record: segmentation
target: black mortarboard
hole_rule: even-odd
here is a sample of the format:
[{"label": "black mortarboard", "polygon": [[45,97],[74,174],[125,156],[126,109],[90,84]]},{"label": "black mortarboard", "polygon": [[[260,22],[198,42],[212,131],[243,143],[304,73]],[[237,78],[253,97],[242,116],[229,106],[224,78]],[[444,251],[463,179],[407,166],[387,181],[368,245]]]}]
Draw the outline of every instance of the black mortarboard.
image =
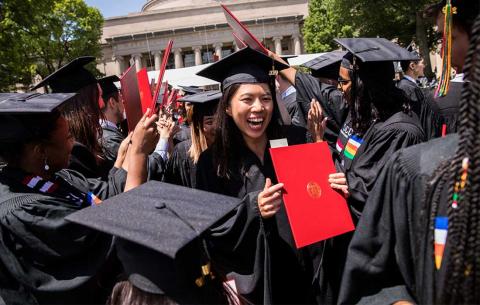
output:
[{"label": "black mortarboard", "polygon": [[303,64],[306,67],[312,69],[312,75],[316,77],[321,77],[331,79],[338,79],[340,65],[344,56],[346,55],[347,51],[341,51],[337,50],[323,54],[318,57]]},{"label": "black mortarboard", "polygon": [[384,38],[336,38],[335,41],[342,46],[363,63],[384,62],[403,61],[408,60],[412,61],[419,60],[418,56],[415,55],[408,51],[404,48]]},{"label": "black mortarboard", "polygon": [[111,75],[113,76],[108,76],[97,80],[102,90],[102,98],[105,100],[113,93],[119,92],[119,88],[113,83],[120,81],[119,77],[115,75]]},{"label": "black mortarboard", "polygon": [[179,86],[182,91],[187,95],[191,95],[199,93],[203,91],[203,90],[197,87],[189,86]]},{"label": "black mortarboard", "polygon": [[0,144],[10,143],[25,142],[35,138],[39,133],[38,126],[34,126],[29,122],[22,121],[22,116],[27,115],[43,115],[48,114],[72,98],[75,94],[71,93],[67,94],[60,93],[54,94],[22,93],[9,93],[0,95]]},{"label": "black mortarboard", "polygon": [[247,47],[246,47],[232,54],[231,54],[217,62],[198,72],[197,75],[201,76],[220,82],[223,90],[234,84],[251,83],[269,83],[270,79],[270,71],[275,70],[282,70],[288,68],[288,66],[273,59],[262,53]]},{"label": "black mortarboard", "polygon": [[72,93],[77,92],[84,87],[97,82],[97,81],[93,74],[83,67],[94,61],[96,57],[88,56],[83,57],[78,57],[51,74],[45,78],[38,84],[31,89],[34,90],[40,87],[48,85],[53,93],[61,92],[64,93]]},{"label": "black mortarboard", "polygon": [[199,93],[192,95],[186,96],[179,99],[180,102],[186,102],[196,104],[204,104],[209,102],[216,101],[218,102],[222,96],[221,92],[217,90],[211,90],[213,91],[208,91]]},{"label": "black mortarboard", "polygon": [[205,279],[202,275],[202,267],[206,274],[206,251],[201,236],[207,229],[235,209],[240,203],[239,199],[155,181],[151,181],[132,190],[106,200],[99,205],[87,208],[68,216],[67,220],[119,237],[117,244],[117,253],[132,284],[144,291],[157,294],[163,294],[181,304],[196,304],[208,301],[202,300],[201,283]]}]

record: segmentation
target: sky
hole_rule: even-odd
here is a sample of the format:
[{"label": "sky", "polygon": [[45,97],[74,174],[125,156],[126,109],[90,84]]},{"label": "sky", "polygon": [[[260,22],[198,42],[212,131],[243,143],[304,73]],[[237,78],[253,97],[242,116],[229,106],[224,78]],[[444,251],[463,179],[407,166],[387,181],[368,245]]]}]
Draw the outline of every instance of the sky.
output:
[{"label": "sky", "polygon": [[145,0],[84,0],[89,5],[98,8],[104,17],[105,19],[110,17],[127,15],[128,13],[139,12],[144,4],[148,1]]}]

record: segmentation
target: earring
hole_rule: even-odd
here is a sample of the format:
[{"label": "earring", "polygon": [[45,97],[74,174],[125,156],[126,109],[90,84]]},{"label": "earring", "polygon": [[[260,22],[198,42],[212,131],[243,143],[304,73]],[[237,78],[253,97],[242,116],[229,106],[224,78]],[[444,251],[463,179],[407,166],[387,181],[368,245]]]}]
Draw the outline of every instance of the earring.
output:
[{"label": "earring", "polygon": [[49,171],[50,168],[48,164],[47,163],[47,158],[45,158],[44,166],[44,170],[47,171]]}]

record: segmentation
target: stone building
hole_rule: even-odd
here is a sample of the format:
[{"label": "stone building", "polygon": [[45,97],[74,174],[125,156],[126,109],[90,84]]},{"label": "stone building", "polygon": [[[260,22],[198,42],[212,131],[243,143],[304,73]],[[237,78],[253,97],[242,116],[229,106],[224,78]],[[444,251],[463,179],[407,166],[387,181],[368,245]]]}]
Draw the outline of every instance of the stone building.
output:
[{"label": "stone building", "polygon": [[[131,65],[136,65],[137,70],[145,67],[149,70],[159,70],[163,52],[169,39],[174,39],[174,45],[167,68],[180,68],[208,63],[223,57],[233,52],[237,49],[230,29],[227,24],[222,10],[217,2],[209,0],[150,0],[145,3],[141,12],[118,17],[109,18],[105,20],[102,39],[103,58],[99,62],[98,69],[107,75],[115,74],[119,75]],[[301,54],[303,46],[300,28],[308,13],[308,0],[223,0],[222,2],[248,27],[250,31],[270,49],[279,54]]]}]

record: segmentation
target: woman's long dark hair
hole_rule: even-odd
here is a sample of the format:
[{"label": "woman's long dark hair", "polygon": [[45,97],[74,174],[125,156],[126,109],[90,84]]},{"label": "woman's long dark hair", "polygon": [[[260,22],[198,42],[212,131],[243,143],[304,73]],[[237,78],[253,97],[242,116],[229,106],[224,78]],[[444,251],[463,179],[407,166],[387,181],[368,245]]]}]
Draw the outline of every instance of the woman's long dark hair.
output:
[{"label": "woman's long dark hair", "polygon": [[76,96],[71,99],[73,100],[62,108],[62,113],[68,122],[70,131],[76,141],[84,145],[97,157],[102,158],[103,154],[101,145],[99,140],[102,136],[102,129],[100,123],[100,119],[104,117],[98,105],[99,93],[97,82],[85,87],[78,91]]},{"label": "woman's long dark hair", "polygon": [[377,63],[361,64],[357,65],[353,63],[354,68],[348,72],[352,83],[351,90],[346,96],[349,106],[352,122],[352,128],[356,134],[363,136],[370,126],[377,120],[384,121],[394,114],[402,110],[409,114],[410,109],[408,100],[404,95],[401,90],[396,87],[393,78],[394,76],[393,63],[389,62],[381,62]]},{"label": "woman's long dark hair", "polygon": [[[242,170],[240,167],[242,163],[241,161],[243,157],[242,153],[246,147],[244,140],[240,131],[236,125],[232,117],[228,115],[226,111],[230,104],[233,96],[234,96],[241,84],[233,84],[224,91],[218,107],[215,119],[215,128],[216,132],[212,150],[214,165],[217,171],[217,175],[223,178],[230,178],[234,177],[233,173]],[[280,115],[276,99],[274,78],[271,78],[270,84],[268,83],[272,97],[274,108],[272,118],[269,125],[266,130],[268,139],[278,138],[281,134]]]},{"label": "woman's long dark hair", "polygon": [[[465,188],[459,195],[458,208],[454,209],[449,204],[448,209],[449,226],[448,231],[448,241],[450,249],[450,256],[443,263],[447,264],[446,278],[444,288],[440,293],[439,304],[480,304],[480,166],[480,123],[480,66],[480,14],[472,28],[470,46],[465,65],[465,78],[469,80],[464,85],[460,104],[459,121],[459,143],[455,155],[452,159],[442,163],[437,169],[426,191],[424,202],[423,213],[429,216],[429,229],[433,232],[434,220],[437,215],[440,203],[443,198],[442,191],[448,188],[448,195],[446,199],[451,203],[454,192],[454,184],[459,180],[462,173],[462,159],[469,158],[468,177]],[[430,242],[433,248],[433,236]]]}]

